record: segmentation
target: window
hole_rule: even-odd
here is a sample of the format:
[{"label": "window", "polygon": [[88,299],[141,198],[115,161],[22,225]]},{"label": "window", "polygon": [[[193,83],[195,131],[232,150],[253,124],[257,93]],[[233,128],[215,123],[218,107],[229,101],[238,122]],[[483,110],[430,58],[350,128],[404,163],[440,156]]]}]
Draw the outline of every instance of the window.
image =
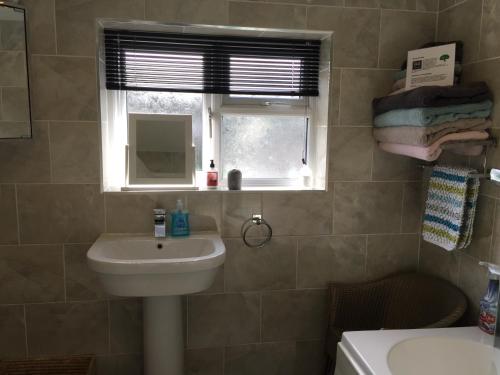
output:
[{"label": "window", "polygon": [[[114,22],[110,28],[103,23],[99,72],[102,84],[101,101],[103,132],[103,190],[113,190],[141,188],[130,177],[130,137],[126,131],[130,126],[129,118],[135,114],[176,116],[187,115],[191,118],[194,165],[197,176],[193,186],[172,186],[172,188],[203,188],[210,159],[214,159],[219,170],[223,189],[226,174],[232,169],[241,169],[243,176],[243,186],[247,188],[325,188],[326,170],[326,137],[318,129],[327,130],[329,80],[329,62],[330,34],[322,32],[308,32],[299,36],[289,32],[264,30],[251,31],[225,27],[222,34],[219,28],[190,26],[181,34],[176,27],[158,26],[153,30],[125,30]],[[170,188],[162,181],[148,184],[154,188]],[[164,160],[171,160],[174,154],[162,149],[161,154]],[[151,157],[152,151],[142,152],[140,162]],[[304,173],[313,177],[305,187]],[[122,165],[126,172],[116,172],[116,165]],[[159,132],[165,140],[169,133]],[[120,149],[128,150],[123,154],[118,155]],[[320,78],[327,78],[328,82],[320,82]],[[232,29],[238,36],[229,35]],[[271,37],[256,36],[268,33]]]}]

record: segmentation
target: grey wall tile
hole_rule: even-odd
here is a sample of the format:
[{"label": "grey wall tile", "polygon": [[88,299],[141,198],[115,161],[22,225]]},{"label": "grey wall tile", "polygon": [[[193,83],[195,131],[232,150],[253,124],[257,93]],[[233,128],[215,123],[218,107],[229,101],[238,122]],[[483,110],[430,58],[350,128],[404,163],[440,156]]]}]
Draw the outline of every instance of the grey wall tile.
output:
[{"label": "grey wall tile", "polygon": [[185,351],[185,369],[186,375],[223,375],[224,371],[224,348],[210,348],[206,349],[190,349]]},{"label": "grey wall tile", "polygon": [[335,7],[309,7],[307,17],[307,28],[312,29],[334,31],[334,65],[337,67],[376,67],[378,58],[378,50],[380,11],[373,9],[355,9]]},{"label": "grey wall tile", "polygon": [[111,353],[137,353],[142,351],[143,345],[142,335],[143,331],[142,299],[121,299],[109,301],[110,347]]},{"label": "grey wall tile", "polygon": [[95,64],[95,58],[89,58],[33,55],[31,59],[31,78],[32,108],[34,119],[45,120],[87,120],[94,121],[97,117],[97,94]]},{"label": "grey wall tile", "polygon": [[500,7],[497,0],[484,0],[483,3],[481,30],[480,51],[480,59],[500,56]]},{"label": "grey wall tile", "polygon": [[483,267],[479,266],[477,260],[466,255],[462,255],[460,265],[459,286],[464,292],[468,298],[469,304],[467,315],[471,324],[476,324],[479,311],[479,302],[486,290],[488,283],[487,270]]},{"label": "grey wall tile", "polygon": [[0,212],[2,213],[0,216],[0,244],[13,244],[18,242],[18,234],[16,199],[16,194],[14,185],[0,185]]},{"label": "grey wall tile", "polygon": [[221,225],[221,218],[222,214],[221,210],[222,202],[222,194],[218,192],[189,192],[186,194],[187,198],[187,202],[186,207],[189,211],[190,215],[190,222],[191,230],[196,231],[220,231]]},{"label": "grey wall tile", "polygon": [[241,344],[258,342],[260,338],[260,298],[259,294],[249,293],[247,294],[234,294],[202,295],[190,296],[188,299],[188,327],[187,344],[189,348],[204,347],[211,347]]},{"label": "grey wall tile", "polygon": [[172,0],[168,1],[156,0],[146,0],[146,19],[151,20],[156,20],[166,22],[179,22],[205,24],[227,24],[228,20],[228,2],[221,0]]},{"label": "grey wall tile", "polygon": [[263,217],[272,227],[274,235],[284,235],[331,234],[331,216],[332,194],[328,192],[283,193],[263,193]]},{"label": "grey wall tile", "polygon": [[125,354],[123,355],[118,355],[96,356],[96,375],[108,375],[112,374],[129,375],[143,375],[143,360],[142,355],[138,354]]},{"label": "grey wall tile", "polygon": [[380,181],[392,181],[413,180],[421,179],[421,170],[420,166],[421,162],[417,159],[405,156],[398,155],[381,150],[378,146],[374,147],[373,162],[373,180]]},{"label": "grey wall tile", "polygon": [[11,359],[21,359],[26,357],[26,348],[24,311],[24,307],[20,305],[11,305],[7,306],[0,306],[0,360]]},{"label": "grey wall tile", "polygon": [[326,331],[327,311],[327,300],[326,291],[322,290],[299,290],[295,291],[287,291],[265,292],[262,296],[262,342],[274,341],[297,340],[312,340],[323,339]]},{"label": "grey wall tile", "polygon": [[490,258],[490,250],[494,228],[493,226],[495,215],[495,200],[492,198],[484,196],[479,196],[476,208],[476,212],[474,222],[472,241],[470,245],[463,251],[467,254],[477,260],[488,261]]},{"label": "grey wall tile", "polygon": [[439,11],[445,10],[446,9],[454,5],[460,0],[439,0]]},{"label": "grey wall tile", "polygon": [[2,87],[2,119],[8,121],[12,121],[29,122],[29,105],[28,92],[27,88],[11,87]]},{"label": "grey wall tile", "polygon": [[357,183],[345,183],[343,182],[334,184],[333,233],[338,234],[358,234],[381,233],[398,233],[401,220],[403,191],[403,185],[400,183],[378,182],[370,183],[363,182]]},{"label": "grey wall tile", "polygon": [[460,260],[460,256],[458,252],[449,252],[423,240],[421,240],[419,268],[420,271],[425,272],[449,281],[456,285],[458,284],[458,280]]},{"label": "grey wall tile", "polygon": [[331,80],[332,84],[329,112],[330,110],[330,121],[329,125],[334,126],[339,126],[340,102],[340,98],[341,76],[341,69],[332,68],[331,71]]},{"label": "grey wall tile", "polygon": [[104,230],[104,211],[103,196],[99,190],[99,185],[66,185],[60,184],[48,185],[31,184],[27,185],[18,185],[18,200],[21,243],[52,243],[56,242],[77,243],[84,243],[93,242]]},{"label": "grey wall tile", "polygon": [[439,5],[439,1],[433,0],[417,0],[416,3],[416,10],[423,11],[438,11]]},{"label": "grey wall tile", "polygon": [[62,254],[62,245],[29,245],[27,246],[0,246],[0,272],[2,281],[0,291],[0,303],[7,304],[39,302],[64,301],[64,288]]},{"label": "grey wall tile", "polygon": [[298,288],[325,288],[331,282],[355,282],[363,280],[365,275],[366,243],[366,238],[363,236],[332,236],[330,237],[315,237],[300,239],[299,243],[298,262],[297,266]]},{"label": "grey wall tile", "polygon": [[368,236],[367,249],[367,274],[369,278],[373,279],[380,278],[398,272],[414,271],[418,268],[419,245],[419,236],[411,234],[405,234],[401,235],[372,235]]},{"label": "grey wall tile", "polygon": [[306,8],[299,6],[276,4],[267,4],[259,3],[259,4],[244,2],[239,2],[229,1],[229,22],[231,25],[242,26],[281,28],[293,28],[304,29],[306,25]]},{"label": "grey wall tile", "polygon": [[426,198],[426,190],[423,189],[423,183],[419,181],[420,182],[409,182],[404,184],[404,192],[403,209],[401,229],[402,233],[416,233],[421,231],[421,224],[424,206]]},{"label": "grey wall tile", "polygon": [[28,14],[28,20],[27,24],[28,34],[29,52],[36,54],[54,54],[56,50],[55,23],[55,13],[54,6],[55,0],[22,0],[22,4],[26,6]]},{"label": "grey wall tile", "polygon": [[107,318],[108,314],[106,302],[87,302],[85,303],[71,303],[67,304],[61,303],[27,305],[26,312],[28,339],[28,352],[30,356],[49,356],[75,354],[105,354],[108,348]]},{"label": "grey wall tile", "polygon": [[99,183],[100,179],[100,171],[99,162],[100,148],[99,144],[100,140],[98,128],[96,123],[80,123],[52,122],[50,125],[50,139],[52,166],[52,181],[59,183]]},{"label": "grey wall tile", "polygon": [[247,220],[252,217],[253,214],[262,214],[262,195],[259,193],[249,193],[235,192],[233,193],[227,193],[223,194],[223,222],[222,226],[224,237],[239,237],[242,224]]},{"label": "grey wall tile", "polygon": [[295,374],[298,375],[319,375],[325,373],[326,365],[326,349],[324,341],[305,341],[296,343],[296,349]]},{"label": "grey wall tile", "polygon": [[27,82],[26,63],[26,55],[24,51],[0,51],[0,66],[2,66],[2,70],[0,72],[0,86],[15,86],[26,87]]},{"label": "grey wall tile", "polygon": [[296,282],[296,266],[297,240],[292,238],[285,238],[275,237],[265,247],[259,248],[250,248],[245,245],[241,239],[227,239],[224,241],[226,246],[226,258],[224,266],[225,274],[225,287],[227,292],[242,291],[267,290],[272,289],[291,289],[295,288]]},{"label": "grey wall tile", "polygon": [[56,13],[57,33],[57,46],[59,54],[87,56],[94,56],[96,49],[95,23],[97,18],[125,18],[140,20],[144,18],[144,0],[56,0],[55,9]]}]

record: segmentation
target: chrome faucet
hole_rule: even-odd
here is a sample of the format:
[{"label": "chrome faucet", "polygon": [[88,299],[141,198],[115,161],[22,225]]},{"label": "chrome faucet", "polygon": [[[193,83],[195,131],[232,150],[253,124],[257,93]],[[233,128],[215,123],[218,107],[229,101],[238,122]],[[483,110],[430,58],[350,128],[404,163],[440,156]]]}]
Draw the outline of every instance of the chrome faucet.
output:
[{"label": "chrome faucet", "polygon": [[165,209],[155,209],[153,210],[154,216],[154,234],[155,238],[166,237],[166,219],[167,213]]}]

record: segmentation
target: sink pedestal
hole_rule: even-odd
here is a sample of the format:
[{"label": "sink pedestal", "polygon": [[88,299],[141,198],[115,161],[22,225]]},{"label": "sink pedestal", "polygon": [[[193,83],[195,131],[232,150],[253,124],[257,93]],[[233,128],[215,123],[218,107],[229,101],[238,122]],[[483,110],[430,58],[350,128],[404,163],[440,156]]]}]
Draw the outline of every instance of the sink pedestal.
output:
[{"label": "sink pedestal", "polygon": [[183,326],[181,296],[162,296],[160,297],[147,297],[143,299],[144,360],[145,368],[145,375],[183,375],[184,353]]}]

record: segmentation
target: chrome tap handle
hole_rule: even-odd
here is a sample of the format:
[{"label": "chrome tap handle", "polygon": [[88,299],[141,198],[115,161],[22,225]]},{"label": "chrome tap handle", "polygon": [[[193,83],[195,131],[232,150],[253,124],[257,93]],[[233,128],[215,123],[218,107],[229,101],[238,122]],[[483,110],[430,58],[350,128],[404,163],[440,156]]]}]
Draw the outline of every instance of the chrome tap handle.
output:
[{"label": "chrome tap handle", "polygon": [[167,213],[165,209],[155,209],[153,210],[154,216],[154,236],[157,237],[165,237],[166,235],[166,219]]}]

